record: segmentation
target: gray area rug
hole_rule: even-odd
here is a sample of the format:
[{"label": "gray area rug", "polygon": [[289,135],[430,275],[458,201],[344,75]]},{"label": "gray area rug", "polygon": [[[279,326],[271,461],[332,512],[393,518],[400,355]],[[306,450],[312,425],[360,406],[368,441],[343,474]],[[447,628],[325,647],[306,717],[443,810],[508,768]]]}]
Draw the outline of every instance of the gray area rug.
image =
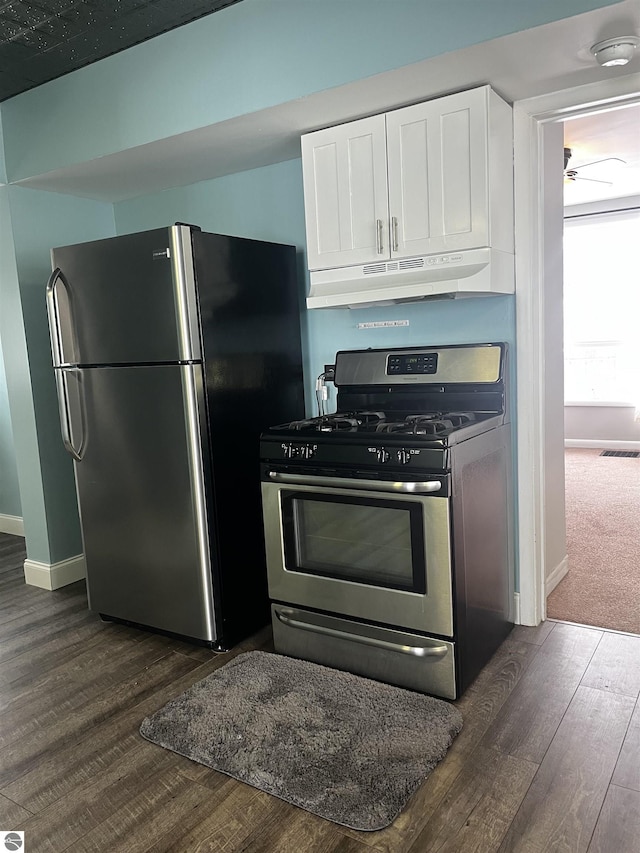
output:
[{"label": "gray area rug", "polygon": [[329,820],[357,830],[374,831],[389,825],[404,807],[412,794],[443,757],[462,726],[462,716],[453,706],[444,701],[315,664],[272,653],[254,651],[240,655],[141,722],[140,733],[146,739]]}]

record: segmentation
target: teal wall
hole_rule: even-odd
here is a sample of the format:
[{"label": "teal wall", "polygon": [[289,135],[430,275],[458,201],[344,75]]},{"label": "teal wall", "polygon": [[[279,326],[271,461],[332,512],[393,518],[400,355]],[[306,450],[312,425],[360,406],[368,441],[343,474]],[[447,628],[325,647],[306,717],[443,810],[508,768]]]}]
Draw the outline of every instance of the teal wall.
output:
[{"label": "teal wall", "polygon": [[[0,329],[29,559],[56,563],[80,551],[70,463],[62,452],[45,320],[44,287],[49,273],[49,247],[179,221],[192,221],[208,230],[286,241],[298,247],[302,290],[306,287],[301,172],[299,160],[232,176],[114,206],[67,196],[1,185],[256,111],[516,31],[612,4],[614,0],[423,0],[246,0],[0,104],[2,142],[0,157]],[[323,364],[331,361],[338,348],[479,340],[514,340],[513,297],[491,297],[359,310],[334,309],[303,313],[301,320],[307,353],[306,376],[308,404],[313,407],[313,381]],[[410,326],[362,331],[357,322],[408,318]]]},{"label": "teal wall", "polygon": [[[112,205],[74,197],[14,187],[4,187],[0,231],[12,234],[11,244],[4,252],[5,239],[0,246],[0,297],[7,300],[9,317],[1,319],[0,333],[7,364],[7,377],[22,499],[22,508],[29,559],[48,563],[55,563],[82,552],[71,460],[62,447],[46,314],[45,287],[51,271],[50,247],[114,235],[115,229]],[[22,321],[14,326],[16,316]]]},{"label": "teal wall", "polygon": [[16,97],[3,104],[7,167],[13,181],[263,109],[490,39],[611,4],[614,0],[389,0],[244,0],[234,5]]},{"label": "teal wall", "polygon": [[[11,424],[8,391],[7,387],[1,333],[0,336],[0,515],[21,517],[21,505],[13,433]],[[2,139],[2,124],[0,115],[0,184],[4,184],[6,180]],[[0,329],[2,324],[2,314],[8,317],[9,305],[4,302],[0,285]],[[4,243],[0,236],[0,275],[2,274],[3,252]],[[9,241],[8,251],[12,254],[12,248]],[[0,186],[0,192],[6,192],[4,188]],[[0,218],[0,229],[3,224]]]},{"label": "teal wall", "polygon": [[[9,402],[2,348],[0,338],[0,516],[6,515],[18,517],[22,515],[17,467],[16,463],[15,450],[10,415]],[[2,305],[0,301],[0,311],[2,311]]]},{"label": "teal wall", "polygon": [[[514,296],[502,296],[435,300],[389,307],[354,309],[318,309],[308,312],[304,307],[304,297],[308,289],[301,160],[296,160],[163,192],[114,205],[117,233],[126,233],[180,221],[192,223],[210,231],[289,243],[297,247],[301,287],[302,325],[305,354],[305,394],[308,414],[316,413],[315,380],[325,364],[333,362],[337,349],[473,342],[506,341],[513,345],[515,337]],[[406,320],[410,325],[359,330],[359,322]]]}]

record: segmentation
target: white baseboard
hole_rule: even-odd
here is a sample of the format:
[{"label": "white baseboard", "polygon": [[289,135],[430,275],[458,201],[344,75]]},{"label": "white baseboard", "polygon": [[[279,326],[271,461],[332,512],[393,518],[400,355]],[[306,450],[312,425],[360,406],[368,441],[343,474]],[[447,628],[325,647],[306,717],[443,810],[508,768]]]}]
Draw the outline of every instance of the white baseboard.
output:
[{"label": "white baseboard", "polygon": [[80,580],[86,577],[85,555],[82,554],[54,564],[49,564],[27,559],[24,564],[25,582],[30,585],[52,591]]},{"label": "white baseboard", "polygon": [[632,450],[640,451],[640,441],[632,440],[578,439],[565,439],[564,442],[565,447],[599,448],[609,450]]},{"label": "white baseboard", "polygon": [[20,536],[24,537],[24,526],[22,517],[0,514],[0,533],[3,533]]},{"label": "white baseboard", "polygon": [[568,557],[566,554],[563,559],[550,573],[545,579],[545,594],[547,597],[566,575],[569,569],[568,564]]},{"label": "white baseboard", "polygon": [[520,619],[521,619],[520,610],[520,597],[518,592],[514,592],[513,601],[513,622],[517,625],[521,624]]}]

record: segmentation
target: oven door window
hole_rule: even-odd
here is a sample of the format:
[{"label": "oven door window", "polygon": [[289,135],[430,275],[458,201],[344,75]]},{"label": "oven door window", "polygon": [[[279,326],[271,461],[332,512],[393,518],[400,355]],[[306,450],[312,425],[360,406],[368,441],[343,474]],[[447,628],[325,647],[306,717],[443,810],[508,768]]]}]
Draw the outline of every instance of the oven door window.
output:
[{"label": "oven door window", "polygon": [[424,593],[426,578],[423,508],[419,502],[370,498],[316,495],[300,492],[286,492],[282,497],[285,560],[287,570],[347,580],[364,584]]}]

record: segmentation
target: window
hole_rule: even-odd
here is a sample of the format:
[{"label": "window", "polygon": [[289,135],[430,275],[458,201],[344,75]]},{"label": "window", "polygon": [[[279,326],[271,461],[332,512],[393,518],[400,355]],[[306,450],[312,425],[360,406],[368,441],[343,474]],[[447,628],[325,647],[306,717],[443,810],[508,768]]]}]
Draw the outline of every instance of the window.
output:
[{"label": "window", "polygon": [[564,226],[564,324],[565,402],[612,402],[640,405],[640,209],[626,211],[581,215],[566,218]]}]

